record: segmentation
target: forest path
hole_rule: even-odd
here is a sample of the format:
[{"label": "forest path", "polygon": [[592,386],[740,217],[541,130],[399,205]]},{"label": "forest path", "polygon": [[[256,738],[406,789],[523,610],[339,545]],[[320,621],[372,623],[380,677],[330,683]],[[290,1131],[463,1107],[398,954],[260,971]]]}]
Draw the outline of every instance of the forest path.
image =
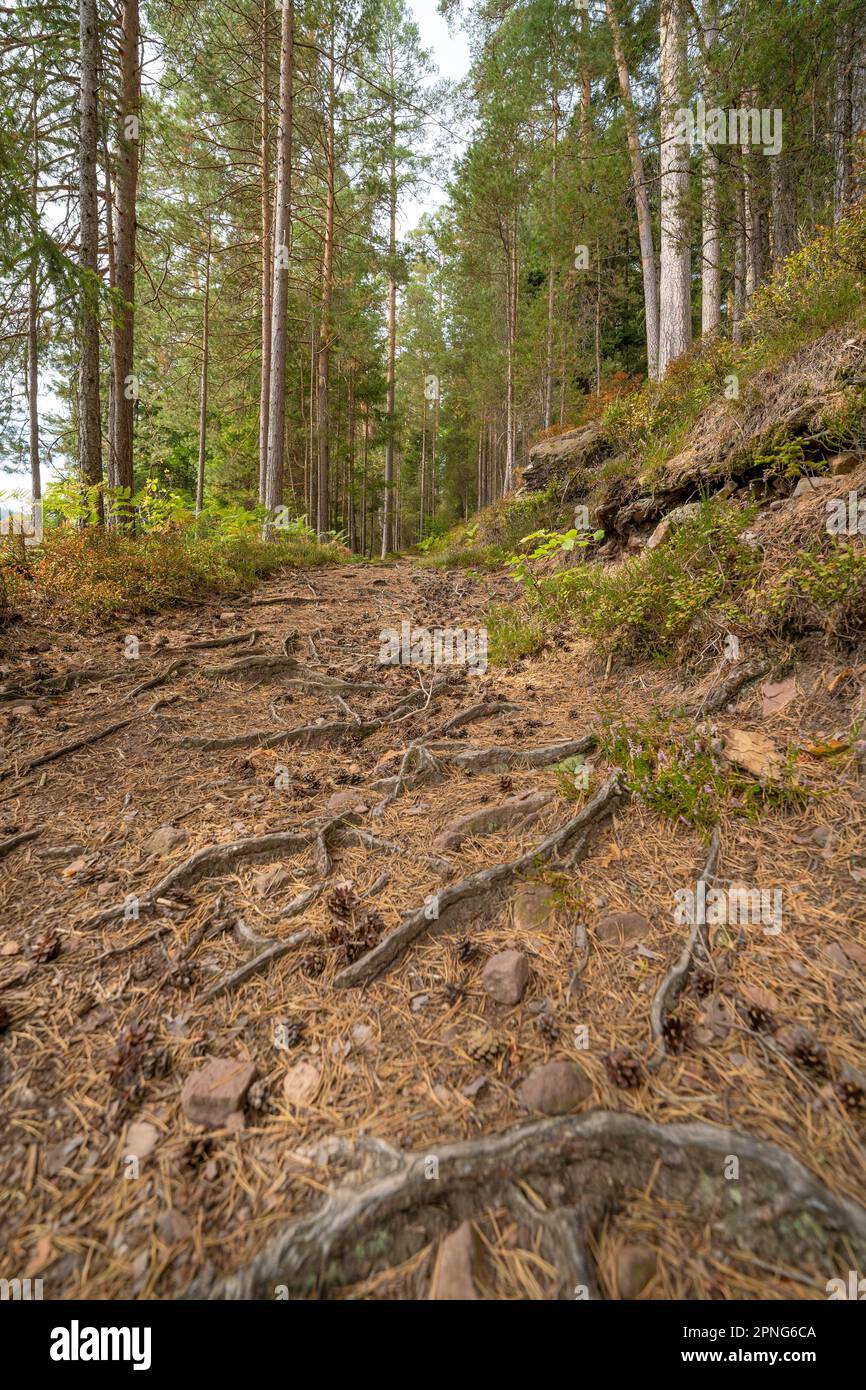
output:
[{"label": "forest path", "polygon": [[[384,1181],[382,1230],[353,1211],[347,1228],[373,1231],[328,1281],[340,1296],[401,1297],[427,1291],[438,1235],[466,1214],[481,1216],[490,1297],[561,1297],[590,1257],[553,1218],[563,1187],[545,1187],[532,1163],[483,1146],[528,1115],[522,1081],[553,1059],[569,1064],[555,1084],[582,1090],[580,1105],[633,1113],[628,1123],[727,1125],[788,1149],[843,1195],[862,1189],[861,1134],[820,1071],[809,1073],[737,1014],[746,997],[834,1039],[833,1080],[863,1052],[857,955],[844,953],[864,908],[847,864],[865,825],[862,801],[845,804],[850,824],[841,836],[832,804],[804,817],[722,825],[724,879],[785,884],[794,901],[797,933],[730,938],[715,953],[720,994],[687,996],[688,1045],[628,1089],[628,1062],[604,1063],[617,1048],[647,1054],[652,1000],[686,939],[670,908],[678,889],[695,883],[708,854],[701,837],[620,799],[601,757],[588,754],[588,793],[577,794],[551,766],[610,718],[635,720],[683,695],[657,670],[603,675],[568,631],[556,632],[542,658],[474,673],[381,663],[383,634],[481,628],[489,603],[510,594],[509,581],[393,563],[281,574],[231,603],[207,602],[82,638],[23,627],[10,630],[4,655],[4,770],[0,792],[0,1000],[6,1025],[0,1057],[2,1240],[17,1274],[44,1277],[47,1297],[175,1296],[193,1281],[247,1267],[293,1215],[310,1213],[339,1182]],[[622,1251],[651,1241],[656,1296],[816,1296],[853,1246],[804,1226],[779,1247],[779,1189],[795,1191],[799,1177],[755,1181],[770,1160],[758,1154],[734,1205],[713,1136],[643,1130],[572,1138],[595,1175],[622,1159],[616,1211],[586,1203],[594,1225],[591,1285],[611,1297],[622,1284]],[[425,1199],[392,1190],[404,1152],[436,1159],[458,1143],[480,1142],[457,1186],[426,1187],[439,1215],[409,1220]],[[666,1144],[692,1156],[670,1164],[705,1194],[655,1181]],[[589,805],[594,823],[549,849],[544,843]],[[499,987],[483,977],[487,957],[512,948]],[[266,1298],[284,1255],[245,1287]],[[747,1217],[762,1226],[743,1249],[735,1222]],[[525,1142],[546,1144],[564,1165],[560,1130]],[[725,1216],[725,1239],[707,1243],[706,1231]],[[448,893],[486,871],[472,896]],[[761,725],[747,699],[737,721]],[[309,1251],[297,1286],[310,1289]],[[540,1107],[574,1106],[562,1093]]]}]

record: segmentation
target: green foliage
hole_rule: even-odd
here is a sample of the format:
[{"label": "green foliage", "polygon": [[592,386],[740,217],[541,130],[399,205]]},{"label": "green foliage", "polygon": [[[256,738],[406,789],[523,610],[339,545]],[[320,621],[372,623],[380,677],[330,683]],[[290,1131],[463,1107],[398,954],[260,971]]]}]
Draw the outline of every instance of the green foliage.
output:
[{"label": "green foliage", "polygon": [[512,578],[517,582],[523,584],[527,594],[539,594],[539,580],[532,567],[533,562],[542,562],[559,553],[566,554],[573,552],[575,548],[584,549],[594,541],[598,541],[604,538],[604,530],[598,530],[590,535],[583,534],[574,529],[561,533],[543,530],[532,533],[521,540],[521,545],[537,542],[534,549],[529,552],[510,557],[507,562],[512,572]]},{"label": "green foliage", "polygon": [[57,529],[46,533],[45,542],[32,563],[34,600],[44,607],[86,622],[152,612],[182,600],[247,589],[260,579],[286,566],[303,569],[344,562],[348,556],[340,546],[290,538],[265,543],[255,535],[220,533],[200,538],[192,528],[153,532],[139,537],[93,528],[78,530]]},{"label": "green foliage", "polygon": [[515,605],[496,605],[491,608],[486,617],[489,659],[494,664],[507,664],[526,656],[534,655],[542,649],[546,641],[543,617],[538,610]]},{"label": "green foliage", "polygon": [[588,565],[544,581],[540,586],[544,604],[555,616],[574,619],[581,630],[607,650],[628,658],[668,655],[700,611],[737,589],[757,569],[759,561],[755,551],[741,539],[753,512],[704,501],[698,514],[686,521],[667,544],[629,560],[608,574],[596,566]]},{"label": "green foliage", "polygon": [[808,799],[806,791],[795,783],[789,767],[779,783],[762,785],[725,763],[714,748],[710,735],[688,726],[667,723],[657,717],[636,726],[609,727],[602,739],[602,751],[609,762],[623,770],[629,789],[649,808],[676,824],[705,829],[717,823],[721,806],[754,820],[765,806],[802,807]]}]

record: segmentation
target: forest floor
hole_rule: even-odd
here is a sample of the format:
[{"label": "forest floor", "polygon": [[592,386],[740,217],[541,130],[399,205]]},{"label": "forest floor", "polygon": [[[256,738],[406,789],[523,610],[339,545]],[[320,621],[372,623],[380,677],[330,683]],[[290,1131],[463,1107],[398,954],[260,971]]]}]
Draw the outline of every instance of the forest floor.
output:
[{"label": "forest floor", "polygon": [[[690,935],[673,910],[677,892],[694,887],[708,861],[707,835],[667,822],[621,788],[600,753],[588,753],[589,789],[580,794],[551,765],[607,720],[631,722],[707,693],[681,690],[670,672],[648,666],[606,673],[564,627],[539,657],[479,673],[379,664],[384,629],[480,628],[490,602],[509,595],[505,577],[440,571],[402,562],[282,573],[236,601],[202,602],[89,636],[17,624],[3,632],[0,811],[0,1239],[8,1277],[42,1277],[47,1298],[177,1297],[187,1291],[302,1297],[396,1299],[461,1290],[493,1298],[573,1297],[575,1284],[605,1298],[825,1298],[827,1281],[865,1264],[863,1066],[866,947],[863,786],[823,756],[810,761],[807,804],[763,808],[756,819],[722,808],[716,882],[784,889],[781,931],[754,923],[710,929],[710,958],[690,960],[675,1022],[652,1044],[652,1003]],[[844,724],[852,686],[842,663],[820,656],[797,672],[796,697],[773,712],[754,683],[712,718],[719,731],[814,743]],[[498,983],[514,984],[517,1003],[496,1002],[483,978],[488,958],[510,949]],[[448,890],[482,869],[517,865],[449,904]],[[543,842],[588,807],[595,809],[557,844]],[[415,930],[381,947],[412,911]],[[441,1238],[468,1219],[466,1242]]]}]

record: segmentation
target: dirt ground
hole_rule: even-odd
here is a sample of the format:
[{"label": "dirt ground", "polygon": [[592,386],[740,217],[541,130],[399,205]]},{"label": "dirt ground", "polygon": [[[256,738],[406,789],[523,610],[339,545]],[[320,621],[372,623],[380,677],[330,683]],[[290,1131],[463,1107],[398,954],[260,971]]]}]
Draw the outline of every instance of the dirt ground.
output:
[{"label": "dirt ground", "polygon": [[[707,836],[663,820],[633,796],[594,826],[580,863],[539,856],[500,891],[424,928],[374,979],[350,989],[338,977],[448,884],[531,851],[597,794],[612,770],[590,755],[588,789],[575,792],[553,768],[454,761],[470,749],[529,749],[595,734],[604,720],[636,722],[694,696],[657,668],[605,672],[565,629],[540,657],[476,674],[380,664],[381,633],[392,628],[480,628],[490,601],[508,593],[507,581],[396,563],[283,574],[236,601],[199,604],[88,636],[13,624],[2,635],[0,838],[0,1234],[7,1277],[42,1277],[47,1298],[168,1298],[246,1267],[292,1219],[315,1213],[329,1193],[398,1172],[402,1158],[503,1134],[533,1118],[518,1092],[532,1070],[556,1058],[576,1063],[588,1081],[579,1112],[627,1112],[668,1127],[704,1123],[779,1145],[840,1199],[860,1203],[864,1190],[865,797],[853,758],[815,751],[850,727],[863,679],[827,657],[799,669],[795,698],[768,716],[758,683],[713,719],[721,736],[734,727],[797,750],[804,805],[721,816],[718,885],[745,883],[784,894],[780,932],[752,924],[710,929],[712,969],[693,971],[657,1065],[651,1065],[650,1006],[689,933],[674,914],[675,894],[696,884],[707,858]],[[784,1234],[766,1190],[747,1221],[734,1219],[750,1175],[702,1174],[703,1198],[666,1180],[662,1149],[618,1178],[617,1200],[596,1206],[587,1249],[603,1298],[824,1298],[827,1281],[864,1265],[862,1229],[832,1233],[803,1208],[797,1240]],[[552,1192],[550,1176],[520,1179],[523,1213],[492,1187],[463,1202],[480,1251],[478,1296],[516,1299],[572,1296],[540,1236]],[[291,1296],[375,1298],[427,1297],[446,1221],[409,1207]],[[183,1086],[213,1058],[254,1063],[255,1076],[238,1108],[217,1126],[192,1122]],[[459,818],[524,794],[540,793],[528,818],[443,848],[437,838]],[[510,948],[525,955],[530,980],[517,1004],[496,1003],[481,981],[487,959]],[[280,833],[287,841],[231,851],[170,875],[199,852]],[[438,776],[423,777],[403,753],[422,737],[433,744]],[[640,1084],[629,1088],[608,1058],[621,1049],[640,1061]],[[618,912],[640,915],[626,942],[597,929]],[[116,729],[52,760],[43,756],[117,725]],[[83,671],[90,676],[58,694],[56,677]]]}]

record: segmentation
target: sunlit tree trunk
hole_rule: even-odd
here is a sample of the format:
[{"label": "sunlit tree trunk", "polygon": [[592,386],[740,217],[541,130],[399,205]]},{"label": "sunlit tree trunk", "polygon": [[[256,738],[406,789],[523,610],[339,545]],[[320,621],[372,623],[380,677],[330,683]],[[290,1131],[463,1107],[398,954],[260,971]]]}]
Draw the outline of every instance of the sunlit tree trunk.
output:
[{"label": "sunlit tree trunk", "polygon": [[110,452],[116,471],[118,487],[132,491],[134,486],[134,463],[133,458],[135,405],[138,393],[134,374],[135,282],[137,230],[136,219],[139,165],[141,97],[140,34],[138,0],[124,0],[121,21],[120,59],[121,67],[121,98],[117,153],[115,262],[116,286],[123,305],[115,316],[112,335],[113,381]]},{"label": "sunlit tree trunk", "polygon": [[97,189],[98,95],[98,38],[96,0],[80,0],[79,18],[80,74],[79,191],[80,209],[79,262],[85,276],[81,295],[78,391],[79,465],[82,484],[86,489],[99,488],[97,503],[98,519],[101,523],[104,514],[101,486],[103,480],[99,374],[100,370],[98,252],[99,234]]},{"label": "sunlit tree trunk", "polygon": [[663,378],[669,366],[689,348],[692,336],[691,309],[691,253],[688,222],[689,150],[676,142],[678,127],[676,114],[683,101],[683,82],[685,66],[685,38],[681,0],[660,0],[660,110],[661,144],[660,159],[661,213],[659,360],[659,375]]},{"label": "sunlit tree trunk", "polygon": [[[274,236],[270,378],[268,413],[268,444],[264,502],[270,518],[282,502],[284,453],[289,259],[291,228],[291,179],[294,40],[294,0],[284,0],[281,24],[279,118],[277,145],[277,182]],[[270,521],[266,528],[270,534]]]}]

